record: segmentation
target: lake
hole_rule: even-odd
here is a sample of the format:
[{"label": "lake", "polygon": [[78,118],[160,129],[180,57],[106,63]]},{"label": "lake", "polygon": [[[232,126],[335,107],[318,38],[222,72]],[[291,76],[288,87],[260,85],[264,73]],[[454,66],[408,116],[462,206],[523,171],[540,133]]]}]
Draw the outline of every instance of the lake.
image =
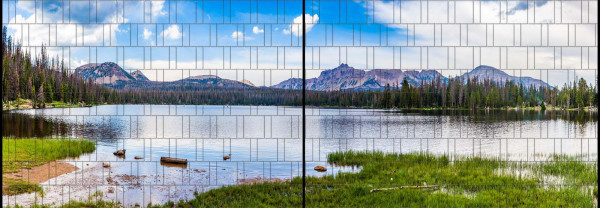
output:
[{"label": "lake", "polygon": [[[86,108],[38,109],[3,112],[3,136],[30,137],[55,137],[86,138],[98,143],[96,152],[66,160],[80,169],[72,173],[62,175],[42,184],[45,190],[44,198],[30,194],[8,197],[3,195],[3,205],[18,203],[24,205],[35,203],[64,203],[71,199],[85,199],[96,191],[102,191],[105,199],[122,201],[125,205],[156,203],[192,198],[194,190],[203,191],[227,185],[239,184],[255,180],[289,179],[302,174],[302,107],[276,106],[206,106],[174,105],[105,105]],[[328,153],[347,150],[397,152],[425,152],[453,156],[474,156],[493,157],[514,161],[542,161],[552,154],[565,154],[578,156],[585,161],[596,161],[597,156],[598,120],[597,112],[500,110],[482,111],[404,111],[382,110],[306,108],[306,146],[307,174],[317,176],[345,172],[360,171],[360,167],[336,167],[326,163]],[[188,159],[188,166],[174,166],[160,163],[161,155]],[[325,165],[329,170],[323,173],[312,170],[315,165]],[[119,149],[126,149],[126,156],[121,158],[111,153]],[[111,168],[102,168],[102,162],[110,162]],[[231,153],[231,160],[223,161],[223,156]],[[136,160],[133,156],[142,156],[142,160]]]}]

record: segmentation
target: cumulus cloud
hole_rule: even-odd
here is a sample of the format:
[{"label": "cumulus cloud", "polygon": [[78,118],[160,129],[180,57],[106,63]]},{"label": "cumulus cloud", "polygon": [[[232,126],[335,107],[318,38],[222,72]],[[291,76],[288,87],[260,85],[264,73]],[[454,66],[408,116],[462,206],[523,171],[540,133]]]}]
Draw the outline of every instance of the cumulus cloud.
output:
[{"label": "cumulus cloud", "polygon": [[152,15],[153,17],[162,16],[166,15],[166,13],[163,9],[165,1],[153,1],[155,0],[151,1],[152,11],[151,9]]},{"label": "cumulus cloud", "polygon": [[[59,25],[55,28],[50,25],[43,25],[45,24],[58,23],[63,22],[63,16],[64,5],[54,2],[43,2],[42,7],[44,15],[35,15],[35,2],[23,1],[16,2],[17,14],[6,22],[17,23],[42,23],[29,28],[14,24],[9,24],[5,25],[9,28],[9,33],[15,40],[20,42],[25,46],[55,45],[62,46],[85,45],[98,45],[102,43],[113,45],[117,43],[117,33],[126,31],[118,28],[121,25],[100,25],[96,24],[72,25]],[[102,2],[93,8],[97,11],[97,21],[105,23],[127,23],[129,20],[123,17],[123,11],[117,9],[117,3],[113,2]],[[69,21],[73,23],[85,23],[90,21],[88,13],[74,12],[70,17],[64,21]],[[164,1],[152,1],[152,11],[158,15],[165,15],[164,8]],[[76,11],[89,9],[87,3],[81,4],[72,3],[70,9]],[[143,37],[148,37],[146,32]],[[137,5],[142,6],[142,4]]]},{"label": "cumulus cloud", "polygon": [[252,31],[253,31],[254,34],[257,34],[264,33],[264,29],[260,29],[258,26],[254,26]]},{"label": "cumulus cloud", "polygon": [[[283,29],[283,33],[287,35],[291,33],[296,36],[302,36],[303,32],[302,31],[302,15],[299,16],[295,18],[294,17],[293,23],[295,24],[290,24],[287,29]],[[316,14],[312,15],[314,16],[308,15],[305,16],[306,28],[306,33],[310,32],[310,31],[314,25],[314,24],[318,23],[320,17]]]},{"label": "cumulus cloud", "polygon": [[180,32],[179,25],[172,25],[170,26],[162,32],[161,31],[161,36],[163,36],[169,39],[178,39],[182,37],[184,35]]},{"label": "cumulus cloud", "polygon": [[143,35],[144,39],[147,40],[153,35],[152,31],[151,31],[146,28],[144,28]]}]

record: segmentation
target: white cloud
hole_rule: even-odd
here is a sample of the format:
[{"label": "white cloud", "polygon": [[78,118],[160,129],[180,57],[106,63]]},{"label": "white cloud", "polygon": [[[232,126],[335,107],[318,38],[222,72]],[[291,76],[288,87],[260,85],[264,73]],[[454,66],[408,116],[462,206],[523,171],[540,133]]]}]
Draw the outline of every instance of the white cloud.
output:
[{"label": "white cloud", "polygon": [[[89,46],[100,45],[103,41],[108,45],[115,45],[117,42],[115,37],[118,30],[118,25],[99,25],[95,24],[85,25],[59,25],[55,28],[49,26],[45,24],[33,24],[29,27],[23,27],[19,24],[8,24],[7,27],[15,32],[10,34],[16,42],[20,42],[24,46],[39,46],[43,45],[50,46],[56,45],[61,46],[65,46],[84,45]],[[11,22],[24,23],[35,23],[35,15],[32,15],[27,18],[25,18],[19,14],[10,20]]]},{"label": "white cloud", "polygon": [[258,26],[254,26],[252,31],[253,31],[254,34],[257,34],[264,33],[264,29],[260,29]]},{"label": "white cloud", "polygon": [[154,34],[149,30],[146,28],[144,28],[143,35],[144,39],[147,40]]},{"label": "white cloud", "polygon": [[[283,33],[287,35],[291,33],[292,33],[296,36],[300,36],[303,34],[302,29],[302,15],[298,16],[299,17],[294,18],[293,23],[295,24],[290,24],[287,29],[283,29]],[[312,15],[314,16],[308,15],[305,16],[306,28],[306,33],[310,32],[310,31],[314,25],[314,24],[318,23],[320,17],[316,14]]]},{"label": "white cloud", "polygon": [[153,17],[162,16],[166,15],[166,12],[163,11],[163,9],[165,1],[157,1],[153,0],[151,1],[152,11],[152,15]]},{"label": "white cloud", "polygon": [[231,36],[233,39],[242,38],[243,38],[244,35],[243,32],[242,32],[237,31],[233,32]]},{"label": "white cloud", "polygon": [[76,68],[80,66],[82,66],[88,64],[88,60],[82,59],[71,58],[71,64],[70,68]]},{"label": "white cloud", "polygon": [[168,37],[166,38],[173,39],[178,39],[182,37],[183,35],[179,30],[179,26],[177,25],[172,25],[170,26],[162,32],[161,31],[161,36]]},{"label": "white cloud", "polygon": [[[399,3],[380,1],[369,2],[361,4],[366,8],[364,12],[375,17],[375,22],[384,23],[410,23],[427,22],[426,16],[429,15],[429,22],[436,21],[446,22],[445,18],[439,20],[431,17],[437,15],[445,17],[447,14],[440,15],[440,9],[445,9],[445,2],[439,7],[431,6],[427,15],[425,8],[421,9],[419,3],[410,1]],[[486,46],[486,42],[498,46],[513,46],[513,33],[512,24],[508,29],[501,24],[495,25],[487,24],[477,24],[468,26],[468,46]],[[481,11],[486,11],[481,18],[481,23],[505,23],[508,17],[508,23],[525,23],[534,21],[533,16],[527,17],[527,13],[534,9],[533,4],[528,9],[514,10],[518,6],[518,2],[508,4],[508,10],[504,2],[500,9],[498,2],[480,2]],[[563,27],[559,24],[553,24],[553,18],[554,4],[548,3],[535,7],[536,16],[535,23],[550,23],[550,37],[549,46],[566,45],[567,39],[568,27]],[[401,36],[415,34],[415,45],[433,45],[435,39],[436,46],[440,46],[440,32],[433,33],[433,24],[426,24],[414,27],[403,24],[388,24],[389,27],[398,29]],[[431,48],[430,52],[424,51],[422,62],[419,57],[419,51],[415,51],[417,58],[404,58],[414,54],[402,54],[403,58],[403,64],[426,67],[428,61],[430,66],[446,66],[448,58],[446,53],[432,53],[436,48]],[[562,6],[563,14],[556,13],[556,21],[560,23],[581,22],[580,3],[565,2]],[[475,21],[472,15],[473,9],[472,2],[456,2],[456,22],[463,23],[480,22],[479,14],[475,15]],[[455,45],[462,40],[462,46],[467,45],[465,32],[460,33],[460,28],[448,29],[450,25],[444,25],[443,38],[444,46]],[[577,26],[577,46],[594,46],[595,32],[593,27]],[[530,50],[530,60],[528,61],[526,53],[513,59],[509,54],[508,67],[504,61],[491,65],[504,69],[511,68],[511,65],[518,65],[533,68],[532,64],[533,50]],[[539,46],[540,42],[545,45],[547,36],[541,42],[539,36],[528,36],[524,32],[522,37],[517,36],[516,45]],[[457,65],[468,65],[489,64],[474,57],[479,56],[480,51],[475,51],[476,55],[457,52],[456,57],[460,59],[464,57],[471,57],[463,61],[457,60]],[[564,55],[562,62],[562,68],[569,69],[581,68],[581,54],[572,56]],[[545,60],[552,62],[555,58],[554,52],[549,50],[537,50],[535,54],[537,60],[541,57],[553,57]],[[536,35],[540,33],[540,25],[522,26],[522,32],[533,30]],[[486,54],[491,60],[499,60],[498,55]],[[597,16],[597,10],[590,10],[590,16]],[[596,60],[590,60],[590,66],[597,66]],[[494,43],[490,39],[491,32],[495,32]],[[574,45],[572,37],[569,44]],[[553,40],[561,41],[560,43],[553,43]],[[451,14],[450,24],[454,21]],[[412,45],[412,36],[408,44]],[[448,40],[453,40],[451,45]]]},{"label": "white cloud", "polygon": [[16,4],[17,9],[21,11],[24,11],[30,13],[34,13],[36,8],[35,2],[31,1],[18,1]]}]

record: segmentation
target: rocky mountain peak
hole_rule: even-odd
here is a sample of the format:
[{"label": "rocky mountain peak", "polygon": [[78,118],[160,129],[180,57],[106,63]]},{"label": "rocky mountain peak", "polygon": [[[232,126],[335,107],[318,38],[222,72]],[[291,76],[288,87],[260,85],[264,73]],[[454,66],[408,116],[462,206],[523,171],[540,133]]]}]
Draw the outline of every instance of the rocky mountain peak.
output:
[{"label": "rocky mountain peak", "polygon": [[256,87],[255,86],[251,81],[250,81],[246,79],[242,79],[241,82],[250,86]]},{"label": "rocky mountain peak", "polygon": [[136,81],[151,81],[139,70],[137,70],[129,74],[131,75],[131,76],[135,78]]},{"label": "rocky mountain peak", "polygon": [[120,81],[132,81],[136,79],[133,77],[119,66],[118,64],[111,62],[100,63],[92,63],[80,66],[75,69],[75,73],[79,76],[85,79],[92,79],[95,83],[100,84],[114,84]]},{"label": "rocky mountain peak", "polygon": [[490,66],[485,65],[481,65],[477,67],[470,72],[466,73],[472,77],[475,76],[492,76],[496,75],[501,76],[510,76],[505,72],[503,71]]},{"label": "rocky mountain peak", "polygon": [[541,80],[526,76],[522,77],[518,76],[513,76],[508,74],[502,70],[490,66],[482,65],[477,67],[471,71],[464,74],[459,77],[466,82],[468,79],[472,79],[477,78],[478,81],[490,80],[494,82],[501,83],[508,82],[506,81],[511,81],[517,84],[521,84],[526,87],[532,86],[537,88],[542,86],[551,88],[553,87]]}]

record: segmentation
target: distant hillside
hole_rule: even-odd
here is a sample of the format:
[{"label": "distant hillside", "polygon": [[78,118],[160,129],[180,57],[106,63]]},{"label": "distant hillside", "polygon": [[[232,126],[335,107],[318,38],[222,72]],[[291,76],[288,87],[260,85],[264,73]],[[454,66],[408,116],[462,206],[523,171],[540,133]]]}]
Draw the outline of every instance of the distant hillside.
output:
[{"label": "distant hillside", "polygon": [[552,88],[549,84],[537,79],[529,77],[522,77],[512,76],[503,71],[490,66],[482,65],[477,67],[470,72],[468,72],[460,76],[461,79],[466,81],[468,77],[472,79],[477,77],[478,81],[482,81],[486,79],[486,78],[493,81],[497,82],[501,82],[512,81],[517,84],[521,84],[526,87],[533,86],[537,88],[541,86]]},{"label": "distant hillside", "polygon": [[[356,69],[345,64],[341,65],[333,69],[323,71],[317,78],[311,78],[306,80],[308,90],[326,91],[347,90],[381,90],[388,84],[391,86],[398,86],[405,77],[410,85],[417,86],[422,82],[429,82],[434,81],[439,78],[440,82],[447,82],[448,78],[444,76],[435,70],[426,70],[418,71],[412,70],[404,71],[397,69],[391,69],[387,70],[381,69],[370,70],[368,71]],[[470,72],[468,72],[458,77],[464,80],[477,77],[480,82],[487,78],[495,82],[499,82],[513,81],[516,83],[521,83],[525,86],[533,86],[537,87],[541,86],[552,87],[540,80],[529,77],[517,77],[508,75],[504,71],[488,66],[481,65]],[[285,89],[302,89],[302,78],[290,78],[271,87]]]}]

